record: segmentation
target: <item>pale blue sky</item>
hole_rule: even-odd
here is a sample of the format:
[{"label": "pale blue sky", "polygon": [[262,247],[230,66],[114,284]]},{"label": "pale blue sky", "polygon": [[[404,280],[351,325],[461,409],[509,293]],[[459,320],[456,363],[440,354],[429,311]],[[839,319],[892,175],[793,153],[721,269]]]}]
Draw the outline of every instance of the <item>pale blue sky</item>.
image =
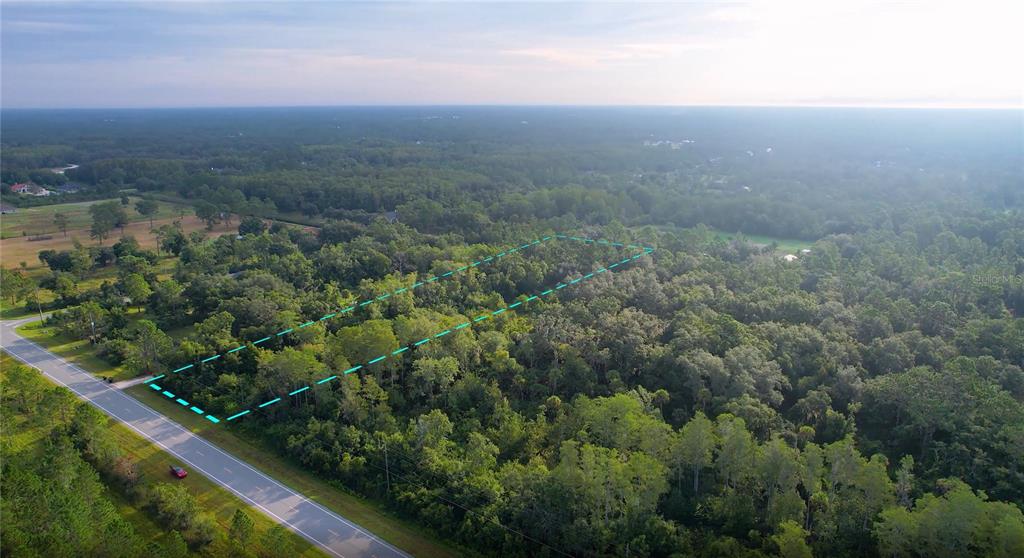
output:
[{"label": "pale blue sky", "polygon": [[131,107],[407,104],[761,105],[1014,106],[1024,105],[1024,77],[1018,55],[1024,51],[1022,2],[783,2],[692,2],[663,4],[569,3],[266,3],[234,2],[2,3],[2,107]]}]

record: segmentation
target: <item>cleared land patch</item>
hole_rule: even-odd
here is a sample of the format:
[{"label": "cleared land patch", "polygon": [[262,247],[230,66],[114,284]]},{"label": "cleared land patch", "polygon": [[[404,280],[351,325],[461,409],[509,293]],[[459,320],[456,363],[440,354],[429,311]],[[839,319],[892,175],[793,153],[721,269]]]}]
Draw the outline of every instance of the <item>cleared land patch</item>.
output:
[{"label": "cleared land patch", "polygon": [[[79,229],[87,229],[91,225],[92,219],[89,209],[92,205],[113,201],[120,203],[119,198],[108,199],[21,208],[17,208],[15,213],[5,214],[0,225],[0,238],[12,238],[24,236],[51,234],[58,236],[63,236],[54,222],[54,215],[60,212],[68,218],[68,232]],[[166,202],[158,202],[158,211],[153,217],[155,221],[179,216],[180,207]],[[135,203],[141,198],[129,196],[130,203],[125,208],[130,222],[149,222],[149,217],[139,214],[135,209]]]},{"label": "cleared land patch", "polygon": [[[44,267],[38,258],[38,252],[45,250],[71,250],[75,239],[85,245],[96,245],[96,241],[90,238],[88,228],[69,230],[66,239],[59,231],[49,239],[29,242],[28,237],[7,238],[0,241],[0,260],[4,268],[18,268],[24,261],[29,269]],[[154,227],[171,224],[179,219],[183,230],[187,234],[196,231],[201,231],[212,237],[237,232],[237,223],[230,224],[221,223],[208,232],[204,222],[194,216],[190,215],[182,218],[176,217],[168,217],[154,222]],[[156,250],[157,238],[147,221],[130,223],[124,227],[123,235],[133,235],[143,249]],[[103,244],[109,246],[122,237],[121,229],[115,229]]]}]

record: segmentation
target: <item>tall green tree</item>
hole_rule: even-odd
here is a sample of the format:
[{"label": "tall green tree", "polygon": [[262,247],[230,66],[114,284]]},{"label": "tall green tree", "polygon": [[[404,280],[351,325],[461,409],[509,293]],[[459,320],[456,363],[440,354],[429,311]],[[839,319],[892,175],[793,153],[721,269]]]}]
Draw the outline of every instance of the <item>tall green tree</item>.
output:
[{"label": "tall green tree", "polygon": [[221,221],[222,217],[222,212],[215,204],[202,200],[196,204],[194,209],[196,216],[206,224],[206,230],[212,230],[215,225]]},{"label": "tall green tree", "polygon": [[101,243],[108,237],[110,232],[116,227],[123,227],[128,221],[127,214],[123,207],[115,201],[99,203],[88,206],[92,217],[92,226],[90,230],[91,238],[95,238]]},{"label": "tall green tree", "polygon": [[287,532],[281,525],[277,525],[267,530],[260,539],[258,555],[261,558],[274,558],[282,556],[289,556],[294,555],[295,550],[290,538],[287,536]]},{"label": "tall green tree", "polygon": [[793,521],[785,521],[779,525],[778,532],[771,537],[772,542],[778,547],[778,554],[779,558],[812,558],[812,551],[806,540],[809,534],[797,523]]},{"label": "tall green tree", "polygon": [[132,273],[125,278],[123,287],[125,293],[133,303],[140,308],[147,302],[153,291],[145,277],[138,273]]},{"label": "tall green tree", "polygon": [[237,509],[233,515],[229,529],[228,535],[230,540],[243,547],[248,546],[254,533],[254,523],[250,517],[241,509]]},{"label": "tall green tree", "polygon": [[9,299],[12,307],[20,300],[23,300],[33,289],[32,280],[20,271],[0,268],[0,290],[4,299]]},{"label": "tall green tree", "polygon": [[60,212],[56,212],[53,217],[53,221],[56,227],[62,232],[64,237],[67,238],[67,231],[69,223],[69,217],[64,213]]},{"label": "tall green tree", "polygon": [[255,216],[246,216],[240,220],[238,231],[239,235],[257,235],[261,234],[266,230],[266,226],[263,221],[263,220]]},{"label": "tall green tree", "polygon": [[700,477],[702,470],[711,465],[713,454],[717,446],[717,439],[713,423],[699,410],[694,417],[683,426],[673,451],[673,456],[677,465],[676,469],[677,475],[682,473],[683,468],[688,468],[692,481],[692,489],[695,496],[700,493]]},{"label": "tall green tree", "polygon": [[148,218],[150,222],[150,230],[153,230],[153,217],[159,212],[159,205],[155,200],[147,199],[140,199],[135,204],[136,211],[141,215]]},{"label": "tall green tree", "polygon": [[128,334],[131,341],[128,359],[128,366],[136,372],[143,372],[156,373],[165,369],[163,363],[167,358],[173,346],[171,338],[158,328],[156,324],[148,320],[138,320],[129,329]]}]

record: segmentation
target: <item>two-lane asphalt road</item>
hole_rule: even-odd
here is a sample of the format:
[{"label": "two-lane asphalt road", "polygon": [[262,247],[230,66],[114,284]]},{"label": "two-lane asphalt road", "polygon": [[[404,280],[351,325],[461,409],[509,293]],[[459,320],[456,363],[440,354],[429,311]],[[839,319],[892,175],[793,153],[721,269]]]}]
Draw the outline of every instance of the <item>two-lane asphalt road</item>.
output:
[{"label": "two-lane asphalt road", "polygon": [[67,387],[80,397],[126,425],[179,459],[184,464],[226,488],[261,511],[320,547],[329,554],[345,558],[381,557],[394,558],[408,556],[358,526],[269,477],[255,468],[208,442],[118,389],[112,387],[16,333],[14,328],[35,319],[0,322],[0,346],[17,359],[41,371],[45,376]]}]

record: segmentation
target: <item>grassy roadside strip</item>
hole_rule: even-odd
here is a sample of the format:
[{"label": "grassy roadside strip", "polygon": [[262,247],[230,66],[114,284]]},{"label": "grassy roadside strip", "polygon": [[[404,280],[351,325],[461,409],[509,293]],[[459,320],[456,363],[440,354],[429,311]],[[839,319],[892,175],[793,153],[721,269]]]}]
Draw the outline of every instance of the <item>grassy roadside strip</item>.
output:
[{"label": "grassy roadside strip", "polygon": [[[230,528],[232,516],[237,509],[247,510],[254,525],[254,540],[259,540],[263,533],[276,525],[274,521],[196,471],[191,471],[186,479],[178,481],[169,477],[168,466],[178,463],[175,458],[122,424],[110,418],[109,429],[112,438],[121,450],[137,462],[140,474],[140,487],[151,486],[161,482],[178,483],[197,499],[200,509],[214,518],[222,534],[226,534]],[[114,489],[107,485],[107,495],[114,504],[119,514],[129,521],[138,535],[148,541],[157,541],[167,533],[167,529],[158,522],[153,515],[132,502],[122,491]],[[288,531],[288,535],[296,552],[295,556],[310,558],[328,556],[317,547],[295,533]],[[16,433],[18,446],[23,447],[38,441],[39,437],[21,416],[10,417],[17,426],[12,428]],[[21,363],[3,351],[0,355],[0,369]],[[54,386],[58,385],[40,374],[40,380]]]},{"label": "grassy roadside strip", "polygon": [[[263,472],[375,534],[377,536],[414,556],[451,557],[466,554],[449,544],[439,540],[429,532],[389,513],[376,504],[344,491],[280,457],[272,449],[261,447],[260,442],[244,438],[231,429],[215,426],[192,412],[183,412],[180,406],[155,394],[142,384],[125,390],[129,394],[197,434],[241,459],[258,466]],[[94,374],[106,376],[111,374],[112,368],[92,354],[87,342],[72,342],[50,335],[48,330],[33,323],[17,329],[20,334]]]}]

